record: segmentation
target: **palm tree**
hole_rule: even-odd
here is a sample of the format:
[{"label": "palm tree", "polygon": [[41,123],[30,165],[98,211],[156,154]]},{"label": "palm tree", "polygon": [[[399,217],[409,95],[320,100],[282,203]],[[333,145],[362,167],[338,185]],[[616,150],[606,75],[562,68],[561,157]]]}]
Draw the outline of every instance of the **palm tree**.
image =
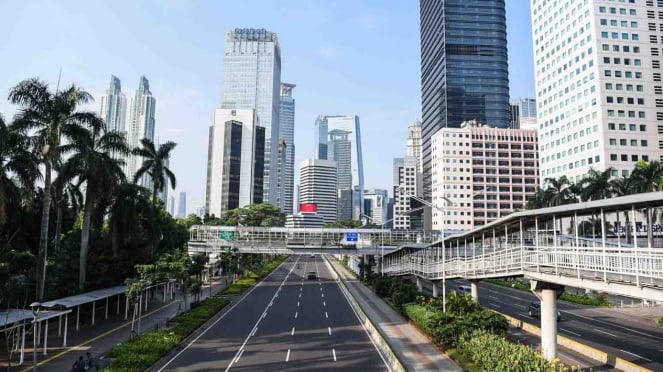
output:
[{"label": "palm tree", "polygon": [[52,167],[62,154],[67,152],[68,148],[62,145],[61,141],[71,139],[75,133],[85,127],[102,127],[104,122],[93,113],[85,111],[79,111],[80,106],[91,101],[93,96],[75,85],[61,91],[51,92],[47,83],[35,78],[22,81],[9,91],[9,101],[20,106],[14,122],[20,129],[33,132],[32,143],[32,148],[40,157],[40,161],[44,166],[44,189],[36,276],[36,301],[42,301],[44,292],[51,197]]},{"label": "palm tree", "polygon": [[609,198],[611,193],[610,186],[610,181],[612,177],[612,169],[611,167],[601,171],[591,168],[590,169],[580,182],[579,191],[581,198],[586,201],[604,199]]},{"label": "palm tree", "polygon": [[[663,164],[656,160],[648,162],[641,160],[636,165],[631,175],[632,185],[635,191],[639,193],[652,192],[661,190],[663,186]],[[647,227],[648,246],[653,247],[652,221],[656,219],[656,211],[647,208],[645,212],[647,221]]]},{"label": "palm tree", "polygon": [[[632,179],[629,177],[622,177],[618,178],[615,178],[610,181],[610,188],[611,195],[616,197],[623,196],[631,194],[633,190],[632,183]],[[625,221],[625,225],[626,227],[625,232],[627,240],[627,244],[630,244],[631,240],[630,229],[630,220],[628,211],[624,211]],[[619,214],[617,211],[617,220],[619,220]]]},{"label": "palm tree", "polygon": [[176,188],[176,178],[174,174],[166,165],[166,161],[170,156],[170,152],[176,147],[176,143],[171,141],[160,145],[158,150],[150,139],[144,138],[141,141],[142,147],[136,148],[132,151],[133,154],[140,156],[144,159],[143,163],[134,176],[134,183],[146,174],[150,176],[152,180],[152,199],[156,206],[157,192],[162,192],[167,183],[167,179],[169,180],[172,188]]},{"label": "palm tree", "polygon": [[549,206],[550,193],[544,190],[539,187],[537,187],[533,196],[530,200],[527,201],[526,205],[526,209],[535,209],[544,208]]},{"label": "palm tree", "polygon": [[56,206],[56,221],[54,245],[54,251],[58,253],[62,236],[62,226],[65,208],[69,207],[70,205],[75,215],[77,214],[81,207],[84,199],[80,189],[81,185],[80,179],[78,182],[74,182],[75,174],[67,174],[62,171],[61,165],[56,167],[58,175],[53,183],[54,187],[54,194]]},{"label": "palm tree", "polygon": [[130,152],[127,143],[123,134],[114,131],[106,132],[104,126],[93,128],[79,130],[73,138],[69,145],[75,153],[62,165],[62,173],[77,175],[80,181],[86,183],[85,197],[81,233],[79,272],[79,288],[83,292],[86,280],[87,259],[92,216],[100,200],[108,195],[110,190],[125,179],[122,167],[125,162],[116,157],[126,155]]},{"label": "palm tree", "polygon": [[117,259],[120,247],[133,238],[140,235],[139,228],[141,214],[146,215],[145,211],[153,206],[150,202],[147,190],[142,187],[132,183],[124,183],[119,185],[113,194],[110,202],[109,215],[109,221],[111,240],[112,258]]},{"label": "palm tree", "polygon": [[544,180],[545,190],[550,193],[549,204],[551,206],[557,206],[577,202],[577,198],[573,190],[573,186],[570,180],[565,176],[563,176],[557,179],[553,178],[547,178]]},{"label": "palm tree", "polygon": [[12,126],[7,126],[2,116],[0,114],[0,226],[6,223],[11,210],[19,203],[22,198],[22,191],[32,194],[35,180],[39,179],[38,163],[38,159],[33,153],[28,150],[27,143],[28,139],[24,131],[19,130]]}]

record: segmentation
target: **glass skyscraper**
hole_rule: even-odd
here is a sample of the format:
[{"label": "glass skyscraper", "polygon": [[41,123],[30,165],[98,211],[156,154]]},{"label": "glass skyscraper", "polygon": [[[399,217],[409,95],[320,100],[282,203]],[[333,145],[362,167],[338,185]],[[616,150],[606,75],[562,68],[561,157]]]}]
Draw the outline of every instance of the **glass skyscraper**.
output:
[{"label": "glass skyscraper", "polygon": [[108,131],[112,131],[125,132],[126,108],[127,101],[125,96],[122,92],[120,79],[113,75],[111,77],[109,88],[106,92],[106,94],[101,96],[101,102],[100,115],[102,119],[104,119]]},{"label": "glass skyscraper", "polygon": [[505,0],[420,0],[421,77],[422,95],[422,124],[424,188],[424,197],[429,200],[431,196],[431,136],[441,128],[448,127],[458,128],[463,121],[475,120],[493,127],[507,128],[509,124],[509,98]]},{"label": "glass skyscraper", "polygon": [[263,201],[277,205],[277,192],[279,121],[281,78],[281,62],[280,49],[276,33],[270,32],[264,29],[243,28],[230,31],[227,36],[224,54],[223,69],[223,89],[221,109],[255,109],[260,125],[265,128],[263,194]]},{"label": "glass skyscraper", "polygon": [[295,101],[292,95],[292,91],[297,85],[282,82],[281,87],[279,125],[280,137],[285,143],[285,161],[283,165],[281,185],[280,205],[283,212],[287,214],[293,213],[294,175],[295,146],[294,141]]},{"label": "glass skyscraper", "polygon": [[[134,95],[130,100],[127,124],[127,141],[130,148],[141,147],[141,139],[146,138],[154,141],[155,119],[155,111],[156,99],[153,97],[149,87],[149,81],[145,76],[141,76],[139,86]],[[131,178],[142,165],[143,160],[142,157],[135,155],[129,155],[126,164],[126,175]],[[151,180],[146,173],[137,183],[149,189],[152,187]]]}]

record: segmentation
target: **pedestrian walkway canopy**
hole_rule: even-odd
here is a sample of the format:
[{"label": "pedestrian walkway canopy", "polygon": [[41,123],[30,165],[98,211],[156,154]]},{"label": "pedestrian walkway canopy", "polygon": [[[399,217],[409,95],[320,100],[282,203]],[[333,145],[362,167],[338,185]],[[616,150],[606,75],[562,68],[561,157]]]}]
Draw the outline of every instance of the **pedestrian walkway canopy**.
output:
[{"label": "pedestrian walkway canopy", "polygon": [[124,294],[127,288],[126,284],[120,286],[112,287],[89,292],[71,296],[46,302],[41,304],[41,308],[70,308],[97,301],[119,295]]}]

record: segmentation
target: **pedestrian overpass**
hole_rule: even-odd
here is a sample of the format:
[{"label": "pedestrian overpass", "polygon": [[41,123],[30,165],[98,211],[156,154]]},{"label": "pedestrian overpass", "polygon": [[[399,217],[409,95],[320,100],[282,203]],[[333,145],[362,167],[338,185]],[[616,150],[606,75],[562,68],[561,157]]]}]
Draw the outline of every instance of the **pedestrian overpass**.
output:
[{"label": "pedestrian overpass", "polygon": [[531,280],[531,289],[541,301],[542,351],[547,360],[556,358],[557,310],[556,301],[565,286],[581,288],[663,302],[663,235],[659,224],[652,223],[659,215],[652,212],[663,205],[663,192],[653,192],[595,201],[518,212],[467,232],[450,236],[423,247],[402,247],[383,256],[384,273],[388,275],[411,275],[433,281],[436,296],[438,283],[444,284],[447,279],[467,279],[472,283],[471,294],[476,300],[478,280],[489,278],[524,277]]},{"label": "pedestrian overpass", "polygon": [[395,250],[400,246],[412,244],[426,246],[438,240],[442,235],[430,231],[410,230],[364,229],[307,228],[259,227],[244,227],[196,225],[191,228],[188,246],[189,254],[207,253],[213,261],[221,253],[237,251],[241,253],[282,254],[347,254],[378,255]]}]

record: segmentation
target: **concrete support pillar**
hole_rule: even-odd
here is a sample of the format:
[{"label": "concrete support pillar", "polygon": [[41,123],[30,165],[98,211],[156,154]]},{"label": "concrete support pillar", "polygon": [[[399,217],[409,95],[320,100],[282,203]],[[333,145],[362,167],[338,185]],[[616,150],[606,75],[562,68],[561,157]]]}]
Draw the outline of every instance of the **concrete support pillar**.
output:
[{"label": "concrete support pillar", "polygon": [[540,313],[541,325],[541,346],[543,357],[551,362],[557,355],[557,299],[563,292],[563,287],[552,283],[543,282],[532,280],[531,285],[532,290],[536,296],[540,299],[541,307]]},{"label": "concrete support pillar", "polygon": [[437,298],[439,295],[439,285],[438,283],[433,281],[432,284],[432,294],[434,298]]},{"label": "concrete support pillar", "polygon": [[416,285],[418,292],[422,292],[422,282],[421,278],[417,277],[416,278]]},{"label": "concrete support pillar", "polygon": [[470,280],[471,294],[471,296],[472,300],[478,303],[478,284],[480,280]]}]

